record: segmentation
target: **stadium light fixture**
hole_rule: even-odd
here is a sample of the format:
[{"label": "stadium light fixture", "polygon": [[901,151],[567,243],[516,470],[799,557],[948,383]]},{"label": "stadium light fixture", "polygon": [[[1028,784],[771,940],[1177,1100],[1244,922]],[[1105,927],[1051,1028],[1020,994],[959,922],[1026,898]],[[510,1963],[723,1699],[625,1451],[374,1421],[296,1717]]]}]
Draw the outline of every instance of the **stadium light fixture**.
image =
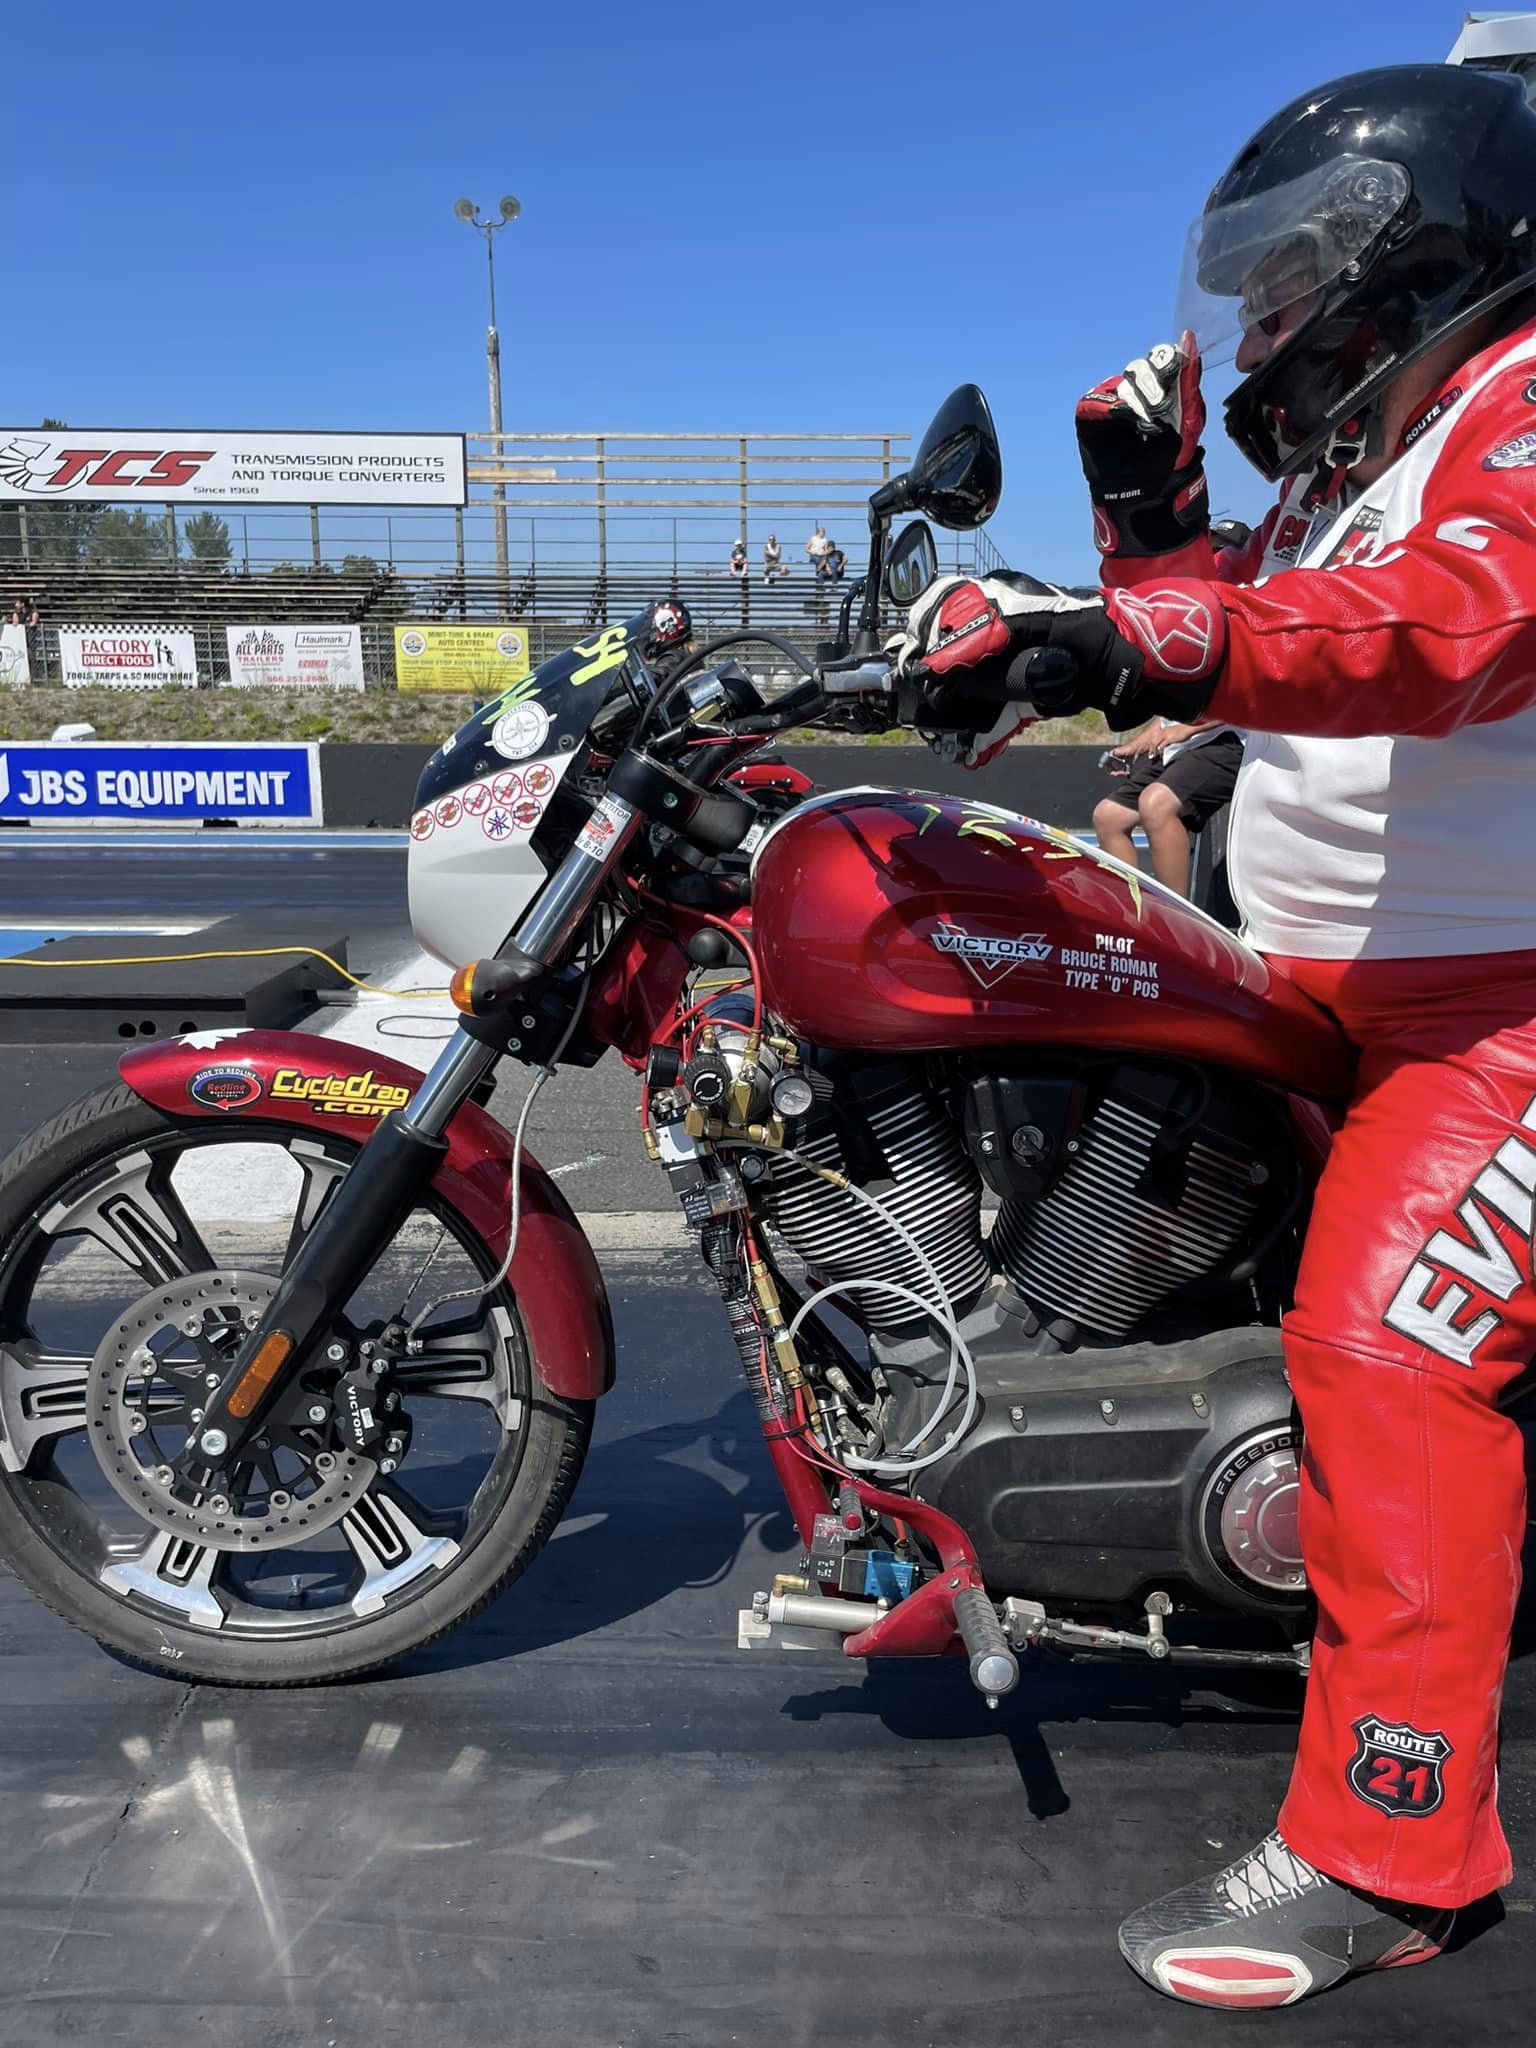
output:
[{"label": "stadium light fixture", "polygon": [[[489,302],[489,320],[486,342],[492,461],[501,466],[504,450],[502,438],[502,394],[499,337],[496,320],[494,260],[494,233],[521,217],[521,203],[514,195],[503,195],[499,202],[499,218],[481,219],[477,203],[463,196],[454,203],[454,217],[484,234],[487,251]],[[493,487],[497,572],[504,598],[508,593],[508,553],[505,482],[498,478]]]}]

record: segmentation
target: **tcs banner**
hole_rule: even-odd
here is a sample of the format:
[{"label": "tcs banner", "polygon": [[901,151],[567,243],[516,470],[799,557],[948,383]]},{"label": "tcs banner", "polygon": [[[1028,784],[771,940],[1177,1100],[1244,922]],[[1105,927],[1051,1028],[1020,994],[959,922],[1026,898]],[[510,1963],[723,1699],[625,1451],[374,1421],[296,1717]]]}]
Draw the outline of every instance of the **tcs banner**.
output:
[{"label": "tcs banner", "polygon": [[488,698],[505,693],[509,687],[528,676],[530,666],[527,635],[522,628],[492,625],[446,625],[434,623],[401,625],[395,628],[395,663],[398,688],[407,691],[454,691]]},{"label": "tcs banner", "polygon": [[137,498],[158,506],[167,502],[376,506],[461,505],[467,502],[463,435],[158,430],[0,429],[0,500],[130,502]]},{"label": "tcs banner", "polygon": [[312,626],[283,624],[268,626],[232,626],[226,627],[231,687],[272,686],[363,690],[364,684],[360,627],[355,624]]},{"label": "tcs banner", "polygon": [[61,675],[65,688],[103,687],[145,689],[177,686],[196,687],[197,675],[194,636],[189,632],[133,625],[92,627],[60,628],[58,635]]},{"label": "tcs banner", "polygon": [[317,746],[310,744],[288,745],[176,743],[119,744],[110,742],[77,744],[0,742],[0,818],[125,823],[142,821],[196,823],[208,818],[229,818],[252,823],[322,824],[323,820]]}]

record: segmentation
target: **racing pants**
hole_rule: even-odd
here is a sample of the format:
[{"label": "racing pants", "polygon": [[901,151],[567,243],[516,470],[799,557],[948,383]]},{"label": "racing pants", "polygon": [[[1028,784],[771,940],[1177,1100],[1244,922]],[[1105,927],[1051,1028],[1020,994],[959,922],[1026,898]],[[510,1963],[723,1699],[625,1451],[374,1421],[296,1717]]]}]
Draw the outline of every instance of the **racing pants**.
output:
[{"label": "racing pants", "polygon": [[1367,961],[1276,960],[1272,963],[1333,1014],[1360,1053],[1356,1091],[1322,1176],[1285,1337],[1286,1361],[1306,1434],[1300,1503],[1302,1553],[1319,1604],[1313,1663],[1294,1774],[1277,1823],[1286,1842],[1329,1876],[1392,1899],[1448,1906],[1466,1904],[1509,1880],[1512,1862],[1496,1810],[1498,1718],[1527,1517],[1522,1432],[1499,1403],[1536,1354],[1531,1234],[1536,1186],[1536,951],[1472,957]]}]

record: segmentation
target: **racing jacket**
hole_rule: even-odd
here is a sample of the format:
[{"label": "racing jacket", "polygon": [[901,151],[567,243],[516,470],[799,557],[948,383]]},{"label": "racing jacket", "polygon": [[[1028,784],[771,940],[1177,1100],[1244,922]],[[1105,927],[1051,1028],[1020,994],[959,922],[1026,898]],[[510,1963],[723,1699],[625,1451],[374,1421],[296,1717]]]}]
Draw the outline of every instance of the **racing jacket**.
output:
[{"label": "racing jacket", "polygon": [[1249,941],[1262,951],[1321,959],[1466,955],[1536,948],[1536,894],[1529,863],[1530,806],[1536,789],[1536,321],[1468,360],[1406,429],[1397,461],[1350,502],[1316,509],[1315,477],[1294,480],[1246,549],[1217,557],[1204,539],[1174,556],[1123,565],[1114,582],[1145,584],[1149,575],[1201,578],[1228,618],[1228,658],[1205,715],[1244,728],[1249,736],[1232,806],[1228,873]]}]

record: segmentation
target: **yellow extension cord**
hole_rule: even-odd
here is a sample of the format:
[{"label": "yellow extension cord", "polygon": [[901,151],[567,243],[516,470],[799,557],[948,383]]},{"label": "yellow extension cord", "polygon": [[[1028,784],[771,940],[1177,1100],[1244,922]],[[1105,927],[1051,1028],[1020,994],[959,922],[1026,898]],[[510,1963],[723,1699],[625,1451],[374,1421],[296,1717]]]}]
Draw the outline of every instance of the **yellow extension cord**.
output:
[{"label": "yellow extension cord", "polygon": [[378,987],[356,976],[327,953],[311,946],[295,945],[256,949],[230,949],[89,959],[43,960],[22,958],[0,960],[0,973],[10,967],[56,969],[88,967],[131,966],[213,960],[305,955],[321,960],[359,991],[400,1000],[434,1000],[446,994],[447,988],[399,990]]}]

